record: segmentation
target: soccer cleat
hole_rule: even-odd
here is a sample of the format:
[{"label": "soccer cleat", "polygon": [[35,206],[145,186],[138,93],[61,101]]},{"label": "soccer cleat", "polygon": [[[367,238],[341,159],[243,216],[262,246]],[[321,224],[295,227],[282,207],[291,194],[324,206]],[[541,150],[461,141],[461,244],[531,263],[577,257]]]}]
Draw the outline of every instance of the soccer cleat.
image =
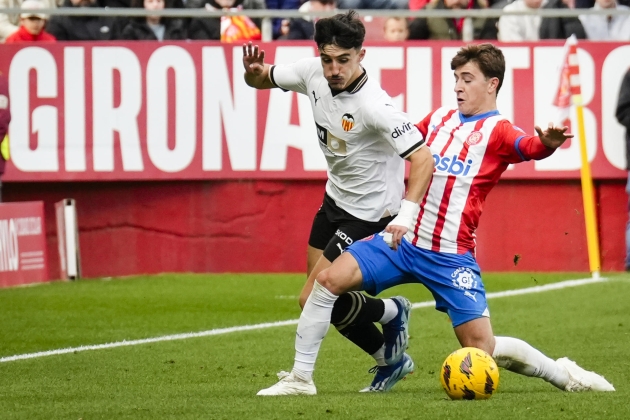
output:
[{"label": "soccer cleat", "polygon": [[385,344],[384,356],[386,365],[394,365],[399,361],[405,352],[408,346],[408,325],[411,307],[409,300],[401,296],[391,298],[396,304],[398,308],[398,313],[389,323],[382,325]]},{"label": "soccer cleat", "polygon": [[311,380],[307,382],[300,379],[292,373],[289,373],[282,371],[277,374],[279,382],[268,388],[262,390],[257,393],[258,396],[271,396],[294,395],[315,395],[317,392],[313,381]]},{"label": "soccer cleat", "polygon": [[415,366],[413,361],[410,356],[404,353],[400,361],[394,365],[390,366],[376,366],[368,371],[371,373],[376,373],[373,381],[369,386],[359,391],[360,392],[387,392],[399,381],[403,379],[406,375],[413,372]]},{"label": "soccer cleat", "polygon": [[564,390],[569,392],[594,391],[606,392],[615,391],[615,388],[602,376],[594,372],[588,371],[580,367],[573,361],[565,357],[556,360],[556,362],[565,368],[569,375],[569,381]]}]

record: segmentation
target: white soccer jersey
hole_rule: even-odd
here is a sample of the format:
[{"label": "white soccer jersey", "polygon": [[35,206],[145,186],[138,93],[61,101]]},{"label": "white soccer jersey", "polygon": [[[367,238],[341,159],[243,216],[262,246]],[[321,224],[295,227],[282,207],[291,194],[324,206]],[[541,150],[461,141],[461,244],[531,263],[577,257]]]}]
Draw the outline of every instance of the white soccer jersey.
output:
[{"label": "white soccer jersey", "polygon": [[333,95],[326,79],[319,58],[306,58],[289,65],[272,66],[270,70],[271,81],[280,88],[297,92],[308,96],[310,100],[320,145],[328,164],[326,191],[339,207],[358,218],[374,222],[385,216],[397,214],[404,194],[404,161],[400,157],[405,158],[424,145],[425,140],[406,114],[394,108],[390,97],[377,83],[370,79],[365,72],[345,90]]},{"label": "white soccer jersey", "polygon": [[543,145],[538,137],[526,135],[523,130],[513,125],[496,111],[466,118],[456,110],[441,108],[429,115],[416,126],[425,138],[435,161],[435,170],[428,189],[421,203],[414,228],[405,235],[407,240],[417,247],[440,252],[462,254],[475,249],[475,233],[486,197],[509,164],[548,157],[555,151]]}]

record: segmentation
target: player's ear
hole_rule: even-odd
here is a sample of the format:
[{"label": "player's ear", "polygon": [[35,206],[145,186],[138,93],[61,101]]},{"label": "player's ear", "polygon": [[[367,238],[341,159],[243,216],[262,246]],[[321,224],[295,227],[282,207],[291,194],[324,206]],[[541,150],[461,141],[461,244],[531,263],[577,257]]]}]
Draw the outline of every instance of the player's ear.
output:
[{"label": "player's ear", "polygon": [[488,91],[488,93],[496,92],[499,85],[499,79],[495,77],[494,77],[489,80]]},{"label": "player's ear", "polygon": [[361,48],[360,52],[359,53],[359,62],[360,62],[364,59],[366,51],[364,48]]}]

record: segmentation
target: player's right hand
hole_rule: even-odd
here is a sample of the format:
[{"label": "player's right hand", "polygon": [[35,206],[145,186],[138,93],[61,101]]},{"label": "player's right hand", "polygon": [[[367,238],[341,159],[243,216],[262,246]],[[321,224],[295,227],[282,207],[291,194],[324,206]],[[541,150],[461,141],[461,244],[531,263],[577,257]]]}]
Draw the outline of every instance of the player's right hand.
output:
[{"label": "player's right hand", "polygon": [[265,53],[264,51],[260,51],[258,45],[253,45],[251,41],[248,43],[243,45],[243,64],[245,68],[246,73],[251,74],[257,76],[263,73],[264,67],[264,59]]}]

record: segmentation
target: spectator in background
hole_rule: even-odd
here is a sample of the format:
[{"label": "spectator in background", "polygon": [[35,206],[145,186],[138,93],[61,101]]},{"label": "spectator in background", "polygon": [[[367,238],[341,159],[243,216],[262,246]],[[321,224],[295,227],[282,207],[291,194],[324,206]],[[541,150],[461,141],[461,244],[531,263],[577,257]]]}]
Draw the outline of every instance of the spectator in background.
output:
[{"label": "spectator in background", "polygon": [[[454,19],[450,18],[416,18],[409,25],[409,40],[463,40],[465,33],[464,26],[465,18]],[[425,10],[443,10],[482,9],[487,8],[487,3],[483,0],[433,0],[424,7]],[[473,18],[472,21],[471,35],[472,39],[493,39],[496,29],[493,30],[487,19],[483,18]]]},{"label": "spectator in background", "polygon": [[[181,40],[186,39],[186,32],[183,20],[174,18],[164,18],[154,15],[147,15],[149,16],[130,19],[122,31],[120,39],[129,40],[156,40],[160,41],[167,40]],[[150,11],[157,10],[162,10],[166,8],[170,8],[164,0],[131,0],[131,8],[143,8]]]},{"label": "spectator in background", "polygon": [[628,212],[629,218],[626,229],[626,247],[625,270],[630,272],[630,69],[628,69],[623,79],[620,90],[616,111],[616,117],[620,124],[626,128],[625,139],[626,153],[628,176],[628,182],[626,187],[626,191],[628,195]]},{"label": "spectator in background", "polygon": [[[9,15],[0,13],[0,42],[4,41],[8,36],[18,30],[19,20],[19,15]],[[0,0],[0,8],[20,8],[24,0]],[[56,0],[40,0],[45,8],[56,8],[57,6]]]},{"label": "spectator in background", "polygon": [[[301,5],[300,0],[266,0],[266,8],[274,10],[297,10]],[[272,18],[272,27],[273,39],[277,39],[288,34],[289,30],[290,20],[281,18]]]},{"label": "spectator in background", "polygon": [[[504,15],[500,17],[498,24],[498,39],[502,42],[511,42],[534,41],[539,40],[539,34],[541,23],[541,17],[537,15]],[[516,0],[508,4],[502,9],[505,11],[535,11],[545,4],[547,0]]]},{"label": "spectator in background", "polygon": [[[120,25],[114,16],[79,16],[57,15],[50,18],[47,27],[48,32],[54,36],[58,41],[101,41],[114,40],[119,37]],[[100,7],[97,3],[97,0],[65,0],[62,7],[77,8]]]},{"label": "spectator in background", "polygon": [[[3,153],[0,153],[0,176],[4,173],[5,161],[8,157],[8,129],[11,118],[10,109],[9,98],[8,83],[6,78],[0,71],[0,151]],[[2,201],[1,194],[1,181],[0,184],[0,202]]]},{"label": "spectator in background", "polygon": [[[290,20],[289,25],[289,30],[286,39],[295,40],[312,40],[314,36],[315,24],[318,19],[306,16],[303,18],[295,18]],[[303,3],[299,10],[300,12],[305,13],[313,11],[331,11],[336,10],[336,4],[335,0],[311,0]]]},{"label": "spectator in background", "polygon": [[596,5],[591,9],[596,10],[601,10],[605,9],[610,11],[610,15],[581,15],[579,18],[583,25],[588,39],[595,41],[630,41],[630,15],[623,15],[615,13],[618,9],[627,11],[630,7],[617,4],[616,0],[596,0]]},{"label": "spectator in background", "polygon": [[[232,17],[210,18],[193,18],[190,23],[189,30],[189,39],[220,40],[226,42],[235,42],[260,39],[261,19],[253,19],[243,16],[234,16]],[[188,0],[186,6],[190,8],[205,8],[209,10],[234,10],[265,9],[266,7],[264,0]]]},{"label": "spectator in background", "polygon": [[373,9],[409,9],[409,0],[339,0],[337,3],[339,9]]},{"label": "spectator in background", "polygon": [[44,8],[44,4],[37,0],[25,0],[20,7],[25,11],[20,14],[20,25],[17,31],[8,36],[4,42],[8,43],[42,41],[56,41],[55,37],[45,31],[44,29],[47,17],[46,14],[38,13],[38,9]]},{"label": "spectator in background", "polygon": [[[579,39],[586,39],[586,33],[580,20],[575,17],[567,17],[565,18],[543,18],[540,25],[539,34],[539,39],[565,39],[574,34]],[[574,9],[575,0],[551,0],[542,8],[547,9]]]},{"label": "spectator in background", "polygon": [[394,17],[390,17],[385,20],[384,27],[384,32],[383,36],[386,41],[393,42],[398,42],[407,40],[409,35],[408,22],[406,18]]},{"label": "spectator in background", "polygon": [[[592,8],[595,4],[595,0],[573,0],[575,1],[575,3],[574,7],[577,8]],[[621,5],[629,6],[630,8],[630,0],[618,0],[617,3]]]}]

